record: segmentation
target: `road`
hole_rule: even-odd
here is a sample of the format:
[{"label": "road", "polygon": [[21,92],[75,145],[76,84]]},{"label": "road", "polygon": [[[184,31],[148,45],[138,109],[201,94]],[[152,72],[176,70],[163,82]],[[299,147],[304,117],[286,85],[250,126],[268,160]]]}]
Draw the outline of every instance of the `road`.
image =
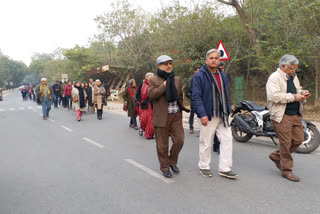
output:
[{"label": "road", "polygon": [[22,102],[19,91],[8,94],[0,105],[0,214],[51,214],[61,213],[65,214],[146,213],[244,213],[319,213],[320,195],[320,152],[307,155],[294,154],[295,165],[294,169],[296,174],[301,177],[301,182],[295,183],[283,179],[273,163],[268,158],[268,154],[276,148],[270,143],[258,142],[234,143],[234,169],[240,176],[236,181],[220,177],[217,173],[217,155],[213,154],[212,169],[214,174],[213,178],[203,178],[198,172],[197,166],[198,156],[198,139],[196,135],[190,135],[185,131],[185,143],[179,159],[180,174],[165,180],[160,173],[154,140],[146,140],[128,126],[129,118],[106,111],[101,121],[97,120],[95,115],[89,113],[85,114],[82,121],[78,122],[73,112],[60,108],[51,110],[50,120],[44,121],[41,116],[41,109],[32,102]]}]

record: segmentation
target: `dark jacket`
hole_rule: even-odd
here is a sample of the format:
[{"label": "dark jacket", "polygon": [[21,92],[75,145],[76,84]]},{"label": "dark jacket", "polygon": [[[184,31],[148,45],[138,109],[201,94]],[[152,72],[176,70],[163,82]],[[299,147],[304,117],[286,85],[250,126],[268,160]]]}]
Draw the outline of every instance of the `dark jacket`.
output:
[{"label": "dark jacket", "polygon": [[[201,67],[201,69],[194,75],[193,79],[192,90],[192,100],[195,110],[196,113],[199,118],[204,118],[202,117],[208,116],[208,119],[211,120],[213,111],[213,92],[212,83],[210,75],[210,71],[208,69],[207,65],[205,65]],[[220,69],[219,70],[220,74],[221,73],[223,81],[226,97],[227,102],[228,114],[232,112],[231,108],[229,90],[229,82],[226,74]]]},{"label": "dark jacket", "polygon": [[60,96],[61,94],[61,86],[58,84],[54,84],[52,87],[53,91],[55,95]]},{"label": "dark jacket", "polygon": [[[124,102],[125,100],[128,104],[128,108],[127,113],[128,111],[128,117],[135,117],[137,116],[136,112],[137,113],[135,110],[135,107],[130,94],[128,88],[126,88],[122,96],[123,96]],[[137,89],[136,90],[137,92]]]},{"label": "dark jacket", "polygon": [[87,96],[88,104],[88,106],[92,106],[93,105],[92,102],[92,89],[89,85],[88,88],[84,88],[86,92]]},{"label": "dark jacket", "polygon": [[136,98],[137,100],[140,104],[140,108],[143,109],[148,109],[149,105],[150,102],[151,106],[152,107],[153,107],[152,103],[149,97],[143,101],[142,102],[141,94],[141,90],[144,83],[141,83],[138,88],[138,90],[136,94]]},{"label": "dark jacket", "polygon": [[[154,76],[154,77],[150,79],[150,83],[148,91],[149,98],[152,100],[153,104],[153,123],[155,127],[165,127],[167,123],[168,109],[168,102],[166,98],[165,93],[166,86],[163,85],[164,79],[158,76]],[[179,77],[175,76],[174,78],[177,91],[180,98],[178,102],[179,106],[180,106],[180,110],[179,114],[183,115],[181,114],[183,110],[188,112],[189,110],[184,107],[183,102],[183,98],[182,85],[180,80]]]},{"label": "dark jacket", "polygon": [[[35,89],[36,99],[41,102],[44,100],[44,97],[41,95],[40,90],[41,83],[38,87],[37,85],[36,91]],[[47,99],[51,101],[53,100],[53,92],[52,88],[48,83],[47,85],[48,89],[50,90],[50,94],[48,94],[48,98]]]},{"label": "dark jacket", "polygon": [[187,82],[186,87],[186,95],[187,97],[191,102],[192,98],[192,83],[194,75],[190,77]]}]

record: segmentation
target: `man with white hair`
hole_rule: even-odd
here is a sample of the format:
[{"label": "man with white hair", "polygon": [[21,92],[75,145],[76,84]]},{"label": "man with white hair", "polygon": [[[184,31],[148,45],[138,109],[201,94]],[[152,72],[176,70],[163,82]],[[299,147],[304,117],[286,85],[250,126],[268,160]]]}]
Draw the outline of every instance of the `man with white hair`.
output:
[{"label": "man with white hair", "polygon": [[235,179],[238,175],[232,171],[232,141],[231,128],[229,124],[229,116],[232,111],[231,109],[229,91],[229,83],[226,74],[219,68],[220,58],[219,52],[215,49],[210,49],[206,55],[206,63],[195,75],[193,79],[192,94],[192,101],[197,115],[200,119],[200,125],[199,160],[198,165],[201,175],[208,178],[213,176],[210,169],[211,155],[211,147],[215,133],[221,143],[220,147],[219,164],[219,175],[225,177],[232,179]]},{"label": "man with white hair", "polygon": [[304,139],[304,132],[300,117],[302,117],[303,109],[303,100],[308,98],[311,96],[308,90],[303,90],[295,73],[298,67],[299,61],[294,55],[284,55],[280,60],[278,69],[269,76],[266,86],[267,98],[267,104],[274,129],[278,137],[280,145],[280,149],[271,153],[269,157],[275,164],[278,169],[282,171],[282,176],[288,180],[297,182],[301,179],[292,173],[293,161],[291,154],[293,152],[300,146]]},{"label": "man with white hair", "polygon": [[36,93],[37,99],[41,102],[43,115],[43,119],[45,120],[49,117],[49,113],[51,109],[52,99],[53,95],[53,91],[49,85],[47,84],[47,80],[46,78],[42,78],[41,80],[41,84],[36,89]]}]

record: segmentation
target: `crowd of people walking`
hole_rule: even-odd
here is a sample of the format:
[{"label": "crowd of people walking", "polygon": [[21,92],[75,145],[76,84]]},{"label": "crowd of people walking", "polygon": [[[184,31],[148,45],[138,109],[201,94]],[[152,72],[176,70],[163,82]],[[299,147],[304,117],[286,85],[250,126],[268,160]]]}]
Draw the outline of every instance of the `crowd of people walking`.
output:
[{"label": "crowd of people walking", "polygon": [[[198,166],[200,174],[205,177],[212,177],[211,167],[212,143],[219,154],[218,175],[231,179],[237,178],[238,174],[232,171],[233,161],[232,162],[233,146],[230,122],[231,107],[228,77],[224,71],[224,64],[220,62],[220,55],[218,50],[212,49],[206,52],[205,65],[194,68],[194,75],[187,81],[186,95],[190,100],[190,109],[185,107],[183,98],[182,83],[180,79],[173,71],[173,60],[170,56],[164,55],[160,56],[156,59],[157,69],[156,73],[147,73],[143,81],[138,87],[134,79],[130,79],[126,88],[122,95],[124,101],[123,110],[127,112],[129,119],[129,127],[139,131],[140,136],[144,135],[148,140],[155,137],[157,154],[161,171],[166,178],[172,178],[171,171],[177,174],[181,171],[178,167],[179,154],[184,144],[184,131],[182,121],[182,111],[190,112],[190,134],[194,134],[194,115],[196,114],[199,119],[200,134],[199,139],[199,159]],[[299,178],[292,173],[293,161],[291,154],[303,141],[303,128],[300,120],[303,108],[302,101],[310,97],[309,92],[301,87],[295,73],[299,62],[295,56],[285,55],[280,61],[278,70],[271,75],[266,85],[267,91],[268,105],[272,122],[280,142],[280,149],[270,154],[269,158],[273,161],[284,177],[291,181],[299,181]],[[102,119],[103,107],[107,105],[107,97],[111,94],[105,81],[103,86],[100,80],[94,81],[90,79],[89,83],[74,82],[62,83],[58,81],[51,87],[47,84],[47,79],[42,78],[40,84],[35,91],[31,88],[25,88],[21,91],[24,102],[28,96],[42,105],[44,120],[49,117],[52,101],[55,108],[62,105],[64,108],[73,109],[77,120],[80,121],[84,112],[96,112],[98,121]],[[173,141],[169,149],[169,138]],[[140,128],[138,124],[137,117],[139,117]]]}]

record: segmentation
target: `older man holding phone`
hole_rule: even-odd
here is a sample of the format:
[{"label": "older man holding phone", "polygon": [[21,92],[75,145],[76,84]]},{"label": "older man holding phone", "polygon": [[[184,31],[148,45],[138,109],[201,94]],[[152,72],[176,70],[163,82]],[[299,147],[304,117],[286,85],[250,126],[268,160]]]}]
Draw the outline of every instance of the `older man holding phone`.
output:
[{"label": "older man holding phone", "polygon": [[301,122],[301,118],[303,114],[303,101],[311,96],[308,90],[302,90],[296,72],[299,62],[295,56],[291,55],[284,55],[280,60],[278,69],[270,75],[266,85],[268,108],[270,112],[270,117],[275,131],[278,137],[280,145],[280,149],[271,153],[269,157],[275,164],[278,169],[282,172],[282,176],[288,180],[296,182],[300,181],[299,177],[292,173],[293,161],[291,154],[293,152],[300,146],[304,139],[304,135],[303,126]]}]

